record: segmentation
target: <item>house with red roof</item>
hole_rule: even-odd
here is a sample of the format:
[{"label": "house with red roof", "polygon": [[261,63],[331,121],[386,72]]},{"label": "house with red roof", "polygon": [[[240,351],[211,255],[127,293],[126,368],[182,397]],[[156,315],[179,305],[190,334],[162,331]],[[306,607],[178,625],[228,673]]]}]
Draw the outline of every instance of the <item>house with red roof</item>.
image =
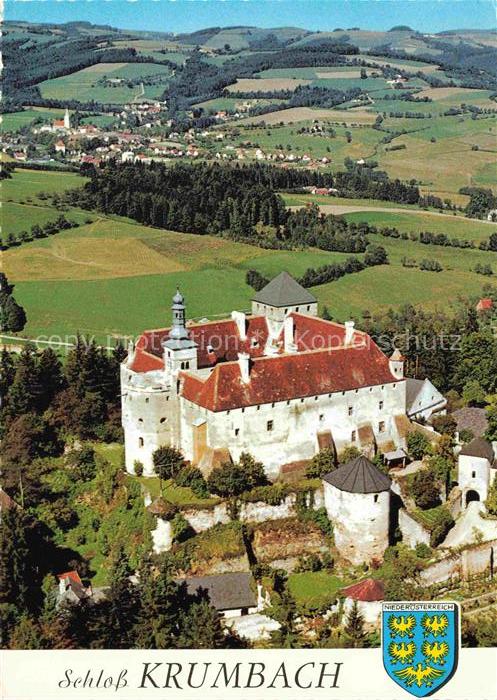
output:
[{"label": "house with red roof", "polygon": [[494,306],[494,301],[490,298],[481,298],[478,302],[476,306],[476,308],[477,312],[481,313],[493,310]]},{"label": "house with red roof", "polygon": [[379,580],[369,578],[349,586],[341,590],[341,594],[345,597],[344,606],[344,618],[347,617],[356,601],[357,607],[363,618],[365,625],[376,627],[380,623],[382,608],[382,603],[384,599],[384,584]]},{"label": "house with red roof", "polygon": [[351,321],[343,325],[317,317],[317,299],[285,272],[283,272],[253,296],[251,314],[234,311],[228,319],[187,324],[185,300],[179,290],[172,300],[172,326],[143,332],[121,366],[122,422],[125,435],[126,469],[133,474],[136,462],[142,464],[146,476],[154,475],[152,455],[162,444],[180,448],[187,459],[208,475],[221,454],[237,460],[242,452],[249,452],[264,464],[269,478],[275,479],[284,465],[311,459],[322,446],[333,446],[338,451],[351,444],[371,454],[377,447],[386,450],[405,446],[405,436],[398,427],[406,415],[406,392],[402,356],[387,357],[369,335],[356,329]]}]

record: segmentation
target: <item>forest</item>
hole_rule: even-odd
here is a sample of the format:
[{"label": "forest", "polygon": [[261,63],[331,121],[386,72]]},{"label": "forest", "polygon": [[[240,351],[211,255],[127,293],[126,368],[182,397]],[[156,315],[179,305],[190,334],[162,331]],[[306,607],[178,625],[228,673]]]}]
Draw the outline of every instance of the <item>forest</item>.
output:
[{"label": "forest", "polygon": [[363,171],[351,170],[335,175],[292,169],[283,169],[260,164],[231,166],[205,163],[192,165],[177,164],[169,168],[154,162],[145,169],[139,164],[119,164],[109,163],[102,168],[89,170],[90,180],[82,188],[65,193],[66,201],[73,206],[126,216],[145,224],[176,231],[218,235],[248,242],[264,247],[291,248],[301,245],[311,245],[325,249],[346,252],[363,252],[367,245],[360,228],[334,216],[320,216],[317,208],[295,212],[287,210],[282,198],[276,193],[281,190],[299,190],[306,186],[335,186],[353,196],[379,198],[408,203],[419,201],[419,191],[416,186],[404,184],[397,180],[391,181],[368,168]]}]

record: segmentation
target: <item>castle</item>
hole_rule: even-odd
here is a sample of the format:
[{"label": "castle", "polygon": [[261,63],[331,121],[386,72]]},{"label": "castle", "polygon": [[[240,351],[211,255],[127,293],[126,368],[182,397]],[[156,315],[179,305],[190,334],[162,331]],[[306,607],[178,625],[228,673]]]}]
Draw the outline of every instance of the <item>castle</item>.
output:
[{"label": "castle", "polygon": [[397,350],[389,359],[367,334],[355,329],[353,321],[343,325],[317,318],[317,300],[284,271],[253,297],[251,316],[233,310],[230,319],[187,324],[185,301],[179,290],[173,298],[171,327],[143,332],[135,345],[130,345],[127,358],[121,366],[122,420],[125,437],[126,469],[133,474],[137,464],[143,465],[143,475],[153,476],[153,453],[161,445],[171,445],[181,449],[185,457],[207,474],[218,465],[247,451],[264,464],[269,478],[274,479],[310,459],[323,447],[333,447],[337,452],[353,444],[363,453],[372,455],[377,448],[386,451],[405,446],[406,428],[406,381],[404,377],[404,360]]}]

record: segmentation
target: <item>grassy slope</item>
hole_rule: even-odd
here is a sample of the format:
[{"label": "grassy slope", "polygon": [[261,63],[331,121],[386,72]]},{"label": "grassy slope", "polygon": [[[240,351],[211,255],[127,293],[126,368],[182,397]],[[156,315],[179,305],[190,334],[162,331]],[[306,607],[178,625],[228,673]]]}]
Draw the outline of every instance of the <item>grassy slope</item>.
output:
[{"label": "grassy slope", "polygon": [[[28,312],[26,335],[72,335],[77,331],[94,334],[101,343],[107,335],[136,334],[146,328],[163,326],[169,323],[169,300],[178,284],[186,294],[189,314],[191,318],[225,316],[234,308],[249,309],[253,290],[245,284],[245,271],[252,268],[271,278],[283,269],[298,277],[310,266],[314,267],[345,259],[348,255],[315,250],[297,251],[271,251],[209,236],[197,236],[149,228],[119,217],[101,217],[93,213],[70,211],[68,216],[89,215],[94,223],[4,252],[4,269],[16,284],[16,295]],[[375,236],[371,240],[387,247],[391,265],[361,272],[313,289],[321,304],[326,304],[336,318],[343,320],[366,309],[372,310],[410,303],[432,306],[447,303],[459,294],[479,294],[487,279],[471,271],[477,262],[492,264],[497,272],[497,256],[491,253],[440,247]],[[347,219],[357,221],[367,220],[379,226],[397,226],[401,231],[428,230],[476,240],[487,237],[493,229],[490,225],[455,217],[441,217],[425,212],[359,212],[345,215]],[[40,191],[59,191],[63,187],[73,187],[82,181],[77,175],[22,170],[4,183],[4,193],[18,202],[20,197],[32,197],[29,211],[55,218],[57,211],[35,206],[41,202],[35,196]],[[402,256],[416,259],[437,258],[444,267],[442,274],[401,267]],[[11,207],[29,207],[11,203]]]}]

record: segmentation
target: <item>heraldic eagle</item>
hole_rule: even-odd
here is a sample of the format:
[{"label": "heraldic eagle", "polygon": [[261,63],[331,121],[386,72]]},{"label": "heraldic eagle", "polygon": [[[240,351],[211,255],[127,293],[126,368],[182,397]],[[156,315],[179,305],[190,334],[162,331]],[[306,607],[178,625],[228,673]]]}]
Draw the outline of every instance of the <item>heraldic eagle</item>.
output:
[{"label": "heraldic eagle", "polygon": [[404,637],[406,636],[410,638],[414,636],[414,631],[416,624],[416,620],[414,615],[402,616],[390,615],[388,622],[388,626],[390,630],[392,639],[396,636]]},{"label": "heraldic eagle", "polygon": [[446,614],[436,615],[430,615],[426,614],[422,617],[421,624],[424,630],[424,635],[427,636],[431,634],[435,637],[442,636],[446,636],[447,630],[449,626],[449,620]]},{"label": "heraldic eagle", "polygon": [[416,644],[412,641],[406,642],[402,642],[400,643],[390,642],[388,649],[392,664],[399,662],[404,664],[407,663],[412,663],[417,650]]},{"label": "heraldic eagle", "polygon": [[437,642],[429,643],[428,641],[424,641],[422,645],[422,652],[427,662],[430,661],[441,665],[445,664],[445,660],[450,650],[449,646],[446,641],[441,642]]},{"label": "heraldic eagle", "polygon": [[416,667],[410,666],[394,672],[395,675],[400,679],[404,681],[407,686],[411,686],[415,684],[419,687],[425,685],[428,687],[432,687],[433,681],[444,675],[445,671],[437,669],[427,665],[423,668],[423,663],[418,663]]}]

